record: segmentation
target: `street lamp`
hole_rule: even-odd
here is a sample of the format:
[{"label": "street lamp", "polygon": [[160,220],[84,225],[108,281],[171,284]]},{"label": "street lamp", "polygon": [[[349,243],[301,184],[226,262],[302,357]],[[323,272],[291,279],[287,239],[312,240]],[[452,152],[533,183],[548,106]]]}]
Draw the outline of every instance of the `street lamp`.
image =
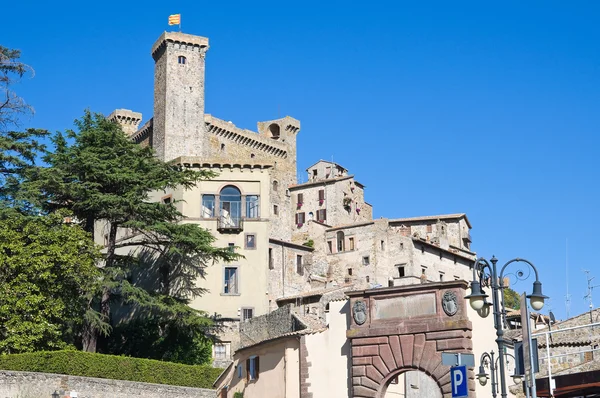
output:
[{"label": "street lamp", "polygon": [[[503,266],[498,274],[496,265],[498,261],[494,255],[489,262],[484,258],[478,258],[473,267],[473,279],[471,283],[471,294],[464,297],[469,300],[471,306],[480,316],[485,317],[489,312],[489,307],[493,305],[494,325],[496,332],[496,340],[498,348],[500,364],[500,376],[501,398],[507,398],[505,367],[504,350],[505,341],[503,337],[504,333],[502,326],[502,319],[505,315],[504,300],[500,301],[499,294],[503,297],[504,283],[504,271],[509,264],[516,262],[523,262],[527,264],[534,270],[535,276],[532,294],[528,295],[532,308],[537,311],[541,310],[547,297],[542,292],[542,283],[539,281],[537,268],[530,261],[520,258],[516,258],[509,261]],[[492,291],[491,304],[487,302],[488,295],[484,292],[482,287],[491,287]],[[493,386],[493,395],[496,389]],[[518,276],[522,276],[521,272]]]},{"label": "street lamp", "polygon": [[[497,375],[499,356],[494,360],[495,353],[492,350],[489,354],[486,352],[483,353],[480,359],[479,373],[476,376],[481,386],[485,386],[489,377],[491,376],[492,396],[496,398],[497,394]],[[516,368],[513,375],[511,375],[515,384],[520,384],[522,379],[522,375],[516,374]],[[486,359],[489,364],[490,370],[490,375],[486,374],[485,367]],[[509,353],[505,353],[504,355],[512,357],[515,362],[515,357]]]}]

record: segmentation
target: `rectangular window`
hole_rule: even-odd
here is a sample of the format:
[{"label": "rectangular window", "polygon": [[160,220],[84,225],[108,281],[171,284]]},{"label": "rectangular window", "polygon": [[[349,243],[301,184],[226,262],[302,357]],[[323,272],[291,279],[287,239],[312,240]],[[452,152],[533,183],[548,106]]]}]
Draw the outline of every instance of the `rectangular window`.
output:
[{"label": "rectangular window", "polygon": [[355,250],[355,246],[354,237],[350,237],[348,238],[349,242],[349,250]]},{"label": "rectangular window", "polygon": [[246,198],[246,218],[255,219],[260,217],[259,210],[259,196],[257,195],[247,195]]},{"label": "rectangular window", "polygon": [[432,231],[432,225],[430,224],[428,224],[426,228],[426,232],[429,233],[433,232]]},{"label": "rectangular window", "polygon": [[215,217],[215,195],[202,195],[202,218],[210,218]]},{"label": "rectangular window", "polygon": [[297,194],[297,204],[298,206],[302,206],[303,204],[303,195],[304,194],[301,193]]},{"label": "rectangular window", "polygon": [[398,272],[398,277],[405,277],[405,265],[399,265],[397,266]]},{"label": "rectangular window", "polygon": [[239,364],[237,368],[238,372],[238,378],[242,378],[243,374],[243,365]]},{"label": "rectangular window", "polygon": [[347,270],[348,276],[352,276],[353,274],[353,270],[352,268],[348,268]]},{"label": "rectangular window", "polygon": [[326,209],[321,209],[317,210],[317,221],[321,222],[326,221]]},{"label": "rectangular window", "polygon": [[385,244],[384,240],[381,240],[380,242],[380,246],[382,251],[385,250]]},{"label": "rectangular window", "polygon": [[224,360],[228,359],[227,356],[227,349],[226,344],[220,343],[215,343],[214,348],[215,355],[215,359],[220,360]]},{"label": "rectangular window", "polygon": [[278,215],[278,205],[273,205],[273,213],[274,215]]},{"label": "rectangular window", "polygon": [[228,243],[228,248],[229,252],[233,253],[234,251],[235,253],[235,243]]},{"label": "rectangular window", "polygon": [[304,273],[303,260],[302,255],[297,255],[296,258],[296,270],[299,275],[303,275]]},{"label": "rectangular window", "polygon": [[242,321],[246,321],[252,318],[253,318],[253,308],[247,307],[249,308],[242,308]]},{"label": "rectangular window", "polygon": [[272,252],[272,248],[269,248],[268,253],[269,265],[269,269],[274,269],[273,256]]},{"label": "rectangular window", "polygon": [[441,273],[440,271],[439,275],[440,281],[444,281],[444,273]]},{"label": "rectangular window", "polygon": [[369,256],[363,256],[362,261],[362,262],[364,266],[368,266],[370,264],[370,260]]},{"label": "rectangular window", "polygon": [[319,190],[318,193],[318,198],[320,202],[324,201],[325,199],[325,191],[323,190]]},{"label": "rectangular window", "polygon": [[252,356],[246,360],[247,374],[247,378],[249,381],[252,380],[257,380],[259,377],[259,357],[257,356]]},{"label": "rectangular window", "polygon": [[248,249],[256,249],[256,235],[254,234],[246,234],[245,237],[245,248]]},{"label": "rectangular window", "polygon": [[305,222],[305,213],[303,212],[299,213],[296,213],[296,224],[299,226],[303,225]]},{"label": "rectangular window", "polygon": [[223,292],[226,294],[239,294],[238,285],[238,267],[225,267],[224,272],[224,288]]},{"label": "rectangular window", "polygon": [[333,248],[332,241],[329,241],[327,242],[328,246],[328,251],[329,253],[333,253],[332,248]]}]

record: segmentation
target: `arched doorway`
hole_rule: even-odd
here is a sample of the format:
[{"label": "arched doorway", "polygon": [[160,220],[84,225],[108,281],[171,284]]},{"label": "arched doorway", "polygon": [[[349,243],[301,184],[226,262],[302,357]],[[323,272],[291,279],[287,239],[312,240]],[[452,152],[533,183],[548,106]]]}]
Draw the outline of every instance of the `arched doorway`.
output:
[{"label": "arched doorway", "polygon": [[[347,292],[350,299],[352,315],[347,337],[352,343],[352,394],[354,398],[438,397],[451,398],[450,367],[442,363],[442,352],[472,353],[472,325],[467,316],[464,297],[467,286],[466,281],[450,281]],[[467,373],[470,394],[474,394],[475,388],[474,370],[468,368]]]},{"label": "arched doorway", "polygon": [[396,374],[391,376],[382,390],[383,398],[418,398],[422,397],[433,398],[442,398],[443,394],[437,382],[430,376],[426,373],[420,370],[414,370],[401,371]]}]

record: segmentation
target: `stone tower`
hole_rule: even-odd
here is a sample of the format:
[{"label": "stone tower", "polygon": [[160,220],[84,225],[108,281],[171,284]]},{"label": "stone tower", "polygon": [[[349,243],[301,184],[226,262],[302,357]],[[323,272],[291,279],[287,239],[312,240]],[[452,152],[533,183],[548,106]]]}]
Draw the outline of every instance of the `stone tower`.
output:
[{"label": "stone tower", "polygon": [[153,146],[160,160],[169,161],[181,156],[201,156],[205,133],[204,112],[205,54],[209,47],[208,38],[176,32],[164,32],[155,43],[152,48],[152,56],[155,62],[154,86]]}]

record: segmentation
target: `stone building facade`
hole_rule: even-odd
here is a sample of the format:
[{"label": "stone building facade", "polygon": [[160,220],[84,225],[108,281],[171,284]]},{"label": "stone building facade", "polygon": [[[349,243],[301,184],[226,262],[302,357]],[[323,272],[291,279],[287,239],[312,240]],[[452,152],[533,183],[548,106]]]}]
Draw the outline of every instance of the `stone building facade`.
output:
[{"label": "stone building facade", "polygon": [[[475,253],[471,251],[470,223],[465,213],[409,218],[373,218],[373,206],[365,201],[365,187],[344,167],[331,161],[321,160],[307,168],[308,180],[302,184],[297,181],[297,141],[301,122],[289,116],[257,123],[256,131],[241,129],[227,119],[220,119],[205,112],[204,78],[209,46],[207,38],[175,32],[164,32],[150,51],[154,60],[154,115],[142,124],[142,114],[119,108],[108,116],[119,123],[134,142],[154,148],[160,159],[192,168],[214,171],[217,176],[188,190],[176,189],[166,192],[156,192],[153,199],[159,201],[174,201],[186,218],[183,222],[197,223],[212,232],[217,245],[235,250],[244,257],[232,264],[213,264],[206,269],[206,275],[197,282],[207,292],[192,302],[192,306],[212,314],[220,314],[226,327],[213,351],[216,363],[224,364],[231,360],[242,344],[239,323],[268,313],[285,304],[293,304],[301,315],[313,315],[327,326],[329,295],[336,293],[344,304],[348,299],[343,293],[349,285],[354,289],[373,289],[470,279]],[[474,312],[467,308],[466,313],[472,321],[473,334],[490,335],[493,331],[490,320],[472,319]],[[475,354],[491,349],[489,344],[473,338],[472,349]]]}]

